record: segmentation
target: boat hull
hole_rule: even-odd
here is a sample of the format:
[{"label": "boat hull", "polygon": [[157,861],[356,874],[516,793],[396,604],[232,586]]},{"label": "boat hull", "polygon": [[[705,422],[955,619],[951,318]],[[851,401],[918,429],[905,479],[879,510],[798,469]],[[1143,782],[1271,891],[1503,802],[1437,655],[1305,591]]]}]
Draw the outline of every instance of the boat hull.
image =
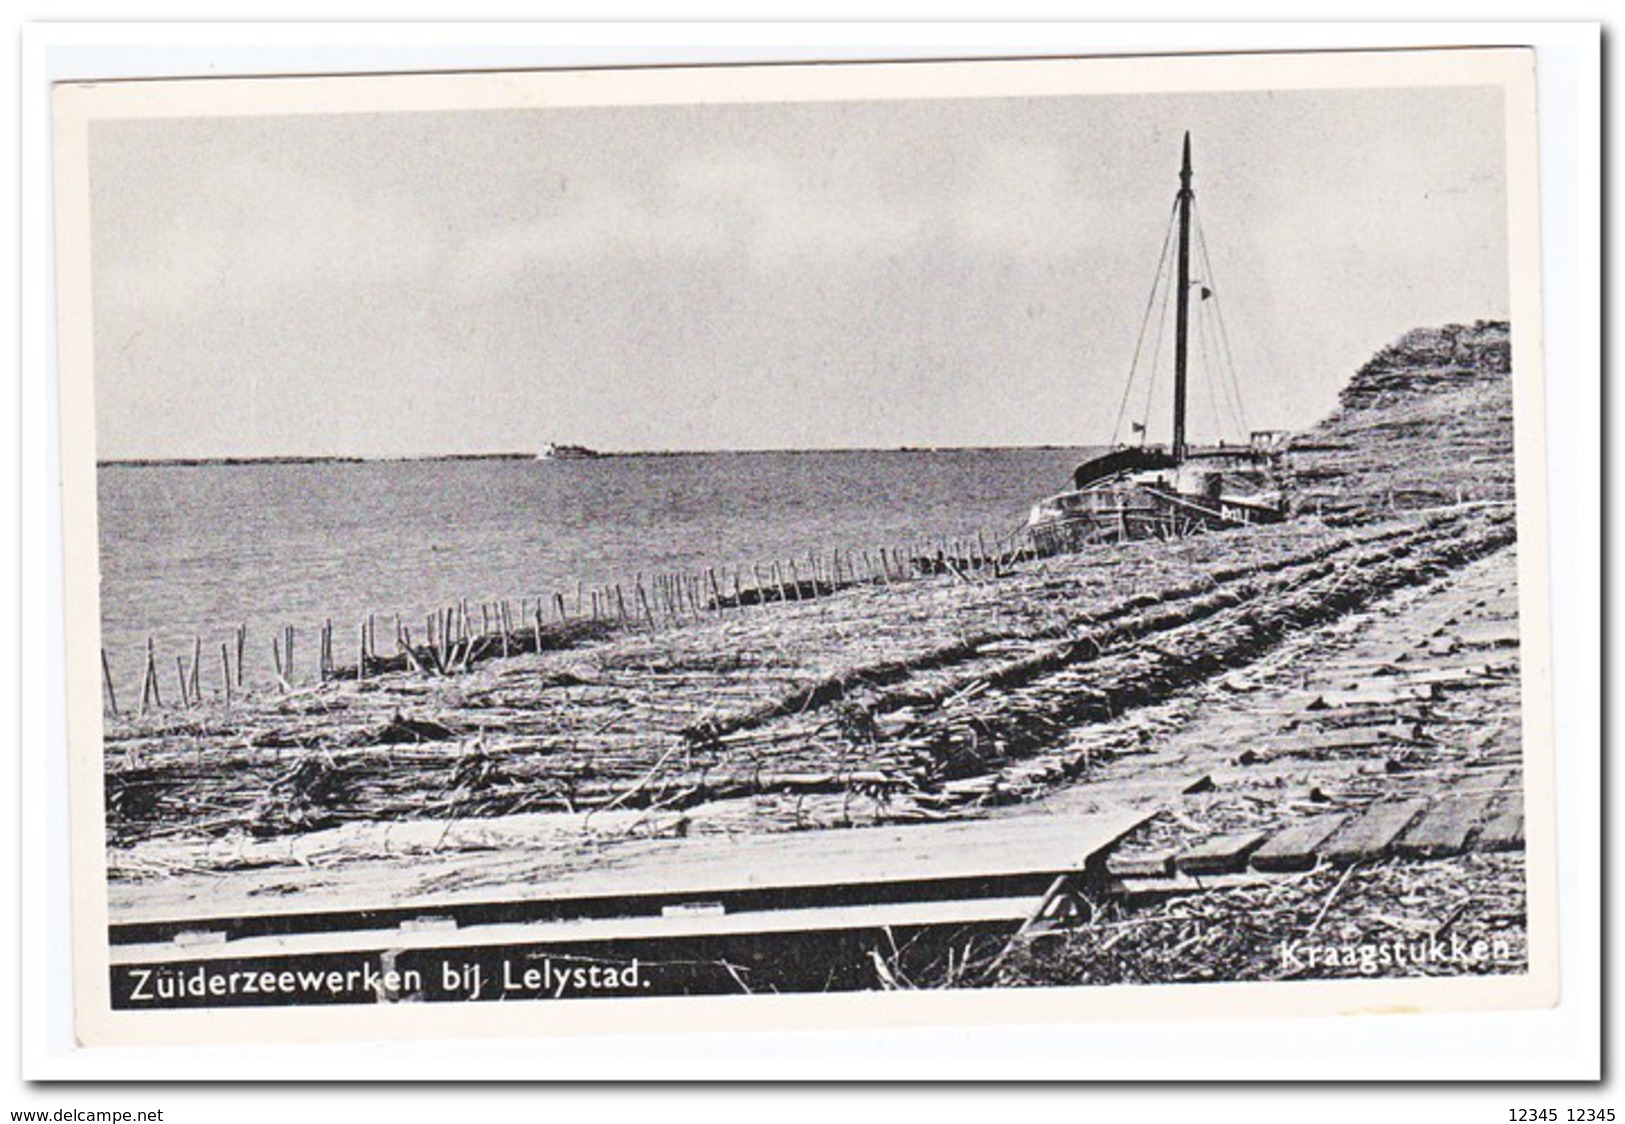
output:
[{"label": "boat hull", "polygon": [[1128,483],[1116,484],[1062,493],[1035,504],[1027,526],[1037,548],[1045,552],[1072,550],[1091,544],[1143,540],[1168,540],[1283,521],[1284,513],[1279,507],[1220,496],[1190,496],[1157,487]]}]

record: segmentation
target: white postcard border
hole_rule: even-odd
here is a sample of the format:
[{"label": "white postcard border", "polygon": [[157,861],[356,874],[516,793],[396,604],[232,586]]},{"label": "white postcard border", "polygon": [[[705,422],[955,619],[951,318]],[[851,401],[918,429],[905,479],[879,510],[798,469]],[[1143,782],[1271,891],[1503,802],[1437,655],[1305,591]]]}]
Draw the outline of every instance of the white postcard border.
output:
[{"label": "white postcard border", "polygon": [[[819,1025],[832,1025],[829,1007],[852,1007],[852,1018],[838,1017],[834,1020],[842,1025],[871,1026],[901,1021],[992,1017],[991,1012],[979,1010],[962,1011],[955,1008],[989,1006],[988,999],[1015,999],[1029,1009],[1004,1015],[1024,1020],[1035,1018],[1075,1018],[1080,1016],[1185,1013],[1220,1014],[1235,1011],[1239,1003],[1255,1009],[1263,997],[1255,992],[1260,985],[1218,985],[1211,996],[1196,997],[1190,988],[1077,989],[1021,996],[983,994],[908,998],[915,1002],[898,1003],[895,996],[825,997],[798,997],[784,1002],[784,1020],[770,1019],[778,1025],[807,1025],[803,1020],[810,1018]],[[1528,377],[1530,352],[1539,355],[1538,343],[1522,325],[1538,323],[1538,305],[1524,304],[1515,296],[1514,313],[1518,379],[1518,465],[1520,492],[1526,494],[1520,505],[1520,541],[1525,545],[1520,554],[1525,598],[1533,599],[1544,587],[1545,571],[1530,544],[1544,539],[1545,510],[1542,503],[1538,510],[1527,494],[1544,496],[1543,463],[1540,447],[1543,428],[1539,414],[1539,384]],[[1537,945],[1543,950],[1525,981],[1533,986],[1511,998],[1516,1003],[1552,997],[1549,953],[1555,950],[1555,930],[1549,927],[1556,917],[1547,890],[1538,884],[1549,879],[1549,849],[1540,862],[1535,837],[1551,838],[1551,791],[1546,791],[1544,801],[1536,797],[1536,784],[1550,784],[1551,762],[1535,756],[1537,746],[1550,747],[1550,737],[1530,738],[1531,757],[1528,762],[1532,789],[1530,871],[1532,951]],[[1441,980],[1437,981],[1355,981],[1330,985],[1337,994],[1315,999],[1303,1005],[1270,1003],[1271,1009],[1326,1012],[1377,1008],[1445,1006],[1478,1007],[1485,999],[1467,994],[1476,988],[1458,986],[1502,981]],[[82,557],[87,541],[92,559],[95,551],[93,473],[87,483],[82,471],[85,451],[93,448],[94,433],[86,430],[85,419],[88,415],[88,385],[79,385],[72,375],[63,382],[63,413],[65,446],[70,452],[64,463],[64,481],[71,511],[91,511],[87,538],[85,521],[77,514],[68,521],[68,557]],[[93,664],[87,677],[84,656],[95,657],[95,613],[69,600],[70,640],[76,659],[69,681],[80,688],[89,683],[89,717],[95,719],[99,744],[99,703],[95,692],[96,674]],[[1534,124],[1532,119],[1509,120],[1509,211],[1516,215],[1523,208],[1527,219],[1535,203],[1532,194],[1514,203],[1518,190],[1533,191],[1533,173],[1524,178],[1517,169],[1534,167]],[[1550,729],[1550,717],[1543,702],[1550,695],[1534,688],[1551,664],[1546,629],[1530,629],[1526,634],[1525,690],[1532,696],[1525,699],[1526,730]],[[461,1010],[480,1025],[464,1025],[466,1019],[443,1019],[449,1012],[436,1007],[428,1021],[450,1023],[433,1029],[458,1033],[536,1033],[539,1029],[534,1008],[504,1012],[494,1021],[489,1010]],[[544,1029],[565,1032],[585,1030],[625,1033],[628,1028],[623,1003],[592,1005],[603,1009],[589,1014],[576,1026],[572,1016]],[[238,1032],[238,1016],[248,1016],[241,1029],[250,1029],[265,1014],[275,1015],[275,1022],[284,1022],[297,1012],[234,1012],[222,1019],[219,1012],[208,1015],[208,1036],[215,1041]],[[678,1003],[687,1027],[733,1025],[732,1012],[721,1012],[715,1024],[694,1009],[718,1003],[733,1004],[733,1000],[712,1001],[683,999],[639,1001],[655,1005]],[[1527,279],[1538,248],[1538,233],[1516,228],[1512,242],[1514,258],[1513,277]],[[356,1019],[333,1018],[333,1012],[323,1012],[324,1034],[338,1022],[346,1033],[372,1034],[379,1028],[368,1025],[373,1011],[355,1011]],[[99,760],[92,779],[75,773],[76,803],[101,808]],[[75,341],[75,331],[65,331],[61,342],[62,370],[75,372],[88,360]],[[105,906],[86,924],[86,914],[96,914],[95,902],[87,903],[80,897],[78,933],[105,934]],[[149,1043],[167,1035],[167,1030],[152,1035],[156,1025],[187,1020],[156,1017],[159,1013],[146,1011],[136,1016],[147,1029],[140,1037]],[[1417,55],[1398,60],[1388,74],[1405,74],[1408,82],[1421,72],[1418,63],[1424,56]],[[1220,60],[1154,60],[1153,72],[1166,67],[1171,74],[1195,62],[1195,70]],[[86,735],[84,698],[75,696],[71,709],[75,722],[76,741]],[[71,232],[64,226],[63,261],[82,260],[82,245],[76,245]],[[83,842],[76,852],[76,883],[84,887],[84,863],[99,868],[100,862],[82,859]],[[589,89],[571,91],[571,96],[592,97],[604,74],[575,84]],[[151,84],[155,107],[177,92],[165,84]],[[101,852],[99,815],[89,827],[96,843],[90,849],[98,858]],[[414,1024],[403,1033],[415,1035],[429,1028],[416,1023],[416,1011],[404,1021]],[[1151,993],[1173,991],[1179,994],[1166,997],[1175,1007],[1161,1011],[1162,997]],[[63,213],[73,212],[73,198],[58,198]],[[393,84],[401,79],[335,80]],[[1537,619],[1526,600],[1524,621],[1532,623]],[[99,898],[102,870],[91,871]],[[1537,808],[1546,808],[1546,824],[1537,824]],[[1300,60],[1283,59],[1284,68],[1289,71]],[[403,1008],[390,1009],[391,1020],[399,1020]],[[748,1019],[752,1026],[763,1025],[759,1014]],[[1392,983],[1406,989],[1403,996],[1388,987]],[[99,976],[105,994],[105,960]],[[1126,1000],[1113,994],[1120,991],[1133,993]],[[1324,74],[1324,59],[1319,59],[1315,68]],[[70,161],[78,157],[70,148],[66,154]],[[104,1028],[97,1026],[89,1030],[92,1037]],[[1307,991],[1318,990],[1321,985],[1304,985]],[[1283,79],[1273,78],[1270,84],[1283,85]],[[79,342],[88,342],[87,334],[79,334]],[[1060,1001],[1060,1009],[1044,1009]],[[919,67],[887,68],[918,71]],[[687,72],[688,78],[705,72]],[[79,949],[82,957],[92,950]],[[173,110],[173,101],[162,107]],[[907,82],[895,89],[907,90]],[[868,96],[886,96],[872,91]],[[105,957],[105,940],[100,941]],[[195,1012],[185,1018],[197,1019]]]}]

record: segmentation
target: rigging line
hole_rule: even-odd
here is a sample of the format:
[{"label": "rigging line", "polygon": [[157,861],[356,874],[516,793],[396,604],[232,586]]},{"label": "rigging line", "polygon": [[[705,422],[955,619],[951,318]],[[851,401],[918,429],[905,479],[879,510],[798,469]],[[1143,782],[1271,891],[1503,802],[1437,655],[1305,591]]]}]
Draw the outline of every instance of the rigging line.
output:
[{"label": "rigging line", "polygon": [[[1227,364],[1228,384],[1242,428],[1243,432],[1250,432],[1247,416],[1246,407],[1240,384],[1239,372],[1232,357]],[[1219,329],[1219,335],[1227,353],[1229,352],[1228,333],[1221,306],[1215,311]]]},{"label": "rigging line", "polygon": [[[1250,429],[1245,402],[1240,383],[1239,370],[1235,362],[1223,304],[1216,300],[1214,309],[1218,330],[1218,338],[1223,350],[1226,362],[1224,370],[1227,377],[1227,390],[1232,399],[1242,433],[1249,433]],[[1200,239],[1205,260],[1208,254],[1205,233],[1200,233]],[[1211,278],[1211,264],[1209,259],[1207,266]]]},{"label": "rigging line", "polygon": [[1166,261],[1171,240],[1178,203],[1177,198],[1165,233],[1165,237],[1137,338],[1129,374],[1111,436],[1111,445],[1116,445],[1131,394],[1145,336],[1159,287],[1163,281]]},{"label": "rigging line", "polygon": [[[1211,377],[1216,384],[1223,408],[1221,425],[1234,426],[1239,436],[1245,438],[1248,432],[1233,393],[1232,380],[1226,379],[1219,343],[1219,331],[1216,325],[1218,314],[1216,310],[1204,313],[1201,323],[1205,337],[1210,338],[1214,359],[1214,367]],[[1217,305],[1218,299],[1216,293],[1213,299],[1202,303]],[[1219,403],[1215,403],[1215,412],[1219,413]]]},{"label": "rigging line", "polygon": [[1207,318],[1199,311],[1196,318],[1197,328],[1197,348],[1201,363],[1211,408],[1214,415],[1215,432],[1218,439],[1222,444],[1225,424],[1215,387],[1218,380],[1218,373],[1215,369],[1214,360],[1209,356]]},{"label": "rigging line", "polygon": [[1196,302],[1195,319],[1198,346],[1207,380],[1208,396],[1214,419],[1215,434],[1222,443],[1226,431],[1237,419],[1225,373],[1223,358],[1214,321],[1219,314],[1220,299],[1212,274],[1206,250],[1205,237],[1198,221],[1192,224],[1196,226],[1198,252],[1201,258],[1203,277],[1194,283],[1201,291]]},{"label": "rigging line", "polygon": [[[1217,319],[1220,340],[1222,344],[1237,408],[1243,423],[1243,432],[1250,432],[1243,398],[1241,394],[1238,375],[1222,305],[1216,304],[1215,314]],[[1193,198],[1192,207],[1203,264],[1210,286],[1217,296],[1218,290],[1198,206]]]},{"label": "rigging line", "polygon": [[[1239,432],[1244,438],[1250,434],[1250,430],[1240,387],[1239,372],[1232,363],[1227,369],[1228,377],[1224,384],[1239,428]],[[1222,341],[1223,334],[1222,307],[1215,310],[1215,318],[1219,325],[1219,336]]]},{"label": "rigging line", "polygon": [[1216,302],[1215,317],[1218,327],[1218,336],[1226,354],[1227,361],[1223,371],[1227,377],[1225,385],[1232,401],[1243,432],[1248,432],[1250,428],[1247,423],[1246,407],[1240,384],[1239,371],[1230,352],[1227,326],[1224,316],[1222,304]]},{"label": "rigging line", "polygon": [[1161,353],[1161,346],[1169,315],[1169,303],[1175,285],[1170,278],[1170,283],[1163,285],[1163,299],[1154,346],[1151,358],[1145,404],[1141,417],[1142,437],[1146,436],[1146,432],[1149,422],[1157,372],[1157,360]]},{"label": "rigging line", "polygon": [[1198,213],[1196,220],[1198,246],[1209,285],[1213,293],[1214,310],[1212,314],[1217,322],[1217,335],[1215,345],[1215,356],[1227,361],[1219,365],[1219,373],[1227,407],[1243,433],[1248,432],[1240,394],[1239,379],[1230,347],[1221,298],[1218,292],[1204,231]]}]

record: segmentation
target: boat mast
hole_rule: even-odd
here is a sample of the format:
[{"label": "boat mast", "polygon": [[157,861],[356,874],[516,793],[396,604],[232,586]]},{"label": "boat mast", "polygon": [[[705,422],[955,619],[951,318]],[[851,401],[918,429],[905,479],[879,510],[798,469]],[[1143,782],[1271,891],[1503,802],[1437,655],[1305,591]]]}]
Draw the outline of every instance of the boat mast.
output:
[{"label": "boat mast", "polygon": [[1175,363],[1173,438],[1172,454],[1175,462],[1183,462],[1187,453],[1186,430],[1186,410],[1189,298],[1189,250],[1191,206],[1193,202],[1190,134],[1187,130],[1184,137],[1183,160],[1180,176],[1181,187],[1177,198],[1179,227],[1178,246]]}]

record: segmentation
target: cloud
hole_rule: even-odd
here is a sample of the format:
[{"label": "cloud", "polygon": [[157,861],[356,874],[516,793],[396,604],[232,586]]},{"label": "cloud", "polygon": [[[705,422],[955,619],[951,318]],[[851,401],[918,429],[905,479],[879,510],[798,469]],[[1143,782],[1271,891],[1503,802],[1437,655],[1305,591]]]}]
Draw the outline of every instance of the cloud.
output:
[{"label": "cloud", "polygon": [[1094,239],[1100,211],[1059,150],[1051,146],[1003,142],[983,151],[971,172],[945,201],[943,220],[963,246],[984,254],[1024,258],[1047,256],[1084,245]]},{"label": "cloud", "polygon": [[450,269],[452,283],[470,297],[508,286],[517,277],[535,268],[589,268],[607,258],[650,260],[678,257],[697,261],[725,256],[737,238],[737,228],[724,216],[693,207],[666,206],[649,194],[607,184],[545,201],[541,213],[527,218],[507,220],[466,237],[453,254]]},{"label": "cloud", "polygon": [[467,239],[457,252],[451,273],[463,295],[470,298],[507,287],[531,270],[585,268],[602,259],[727,264],[767,271],[881,261],[943,245],[976,255],[1033,258],[1090,242],[1099,214],[1057,150],[1038,146],[997,145],[949,181],[885,185],[827,182],[814,162],[800,162],[793,172],[778,160],[740,153],[678,159],[649,184],[603,181],[569,185],[542,198],[537,213],[492,225]]},{"label": "cloud", "polygon": [[361,193],[293,173],[266,161],[223,161],[210,166],[185,192],[165,198],[166,207],[149,207],[137,222],[106,221],[119,224],[117,231],[102,231],[112,245],[99,249],[95,282],[99,313],[109,316],[134,315],[143,319],[168,311],[187,313],[227,305],[246,310],[287,290],[349,288],[426,276],[440,251],[431,221],[412,201],[399,194]]},{"label": "cloud", "polygon": [[738,157],[678,160],[656,181],[643,185],[603,182],[576,186],[545,199],[538,214],[493,226],[468,239],[457,253],[451,272],[467,296],[505,286],[532,269],[589,268],[604,259],[733,264],[767,270],[825,264],[838,259],[870,259],[907,251],[930,235],[930,212],[912,201],[900,205],[872,199],[827,197],[771,161]]}]

